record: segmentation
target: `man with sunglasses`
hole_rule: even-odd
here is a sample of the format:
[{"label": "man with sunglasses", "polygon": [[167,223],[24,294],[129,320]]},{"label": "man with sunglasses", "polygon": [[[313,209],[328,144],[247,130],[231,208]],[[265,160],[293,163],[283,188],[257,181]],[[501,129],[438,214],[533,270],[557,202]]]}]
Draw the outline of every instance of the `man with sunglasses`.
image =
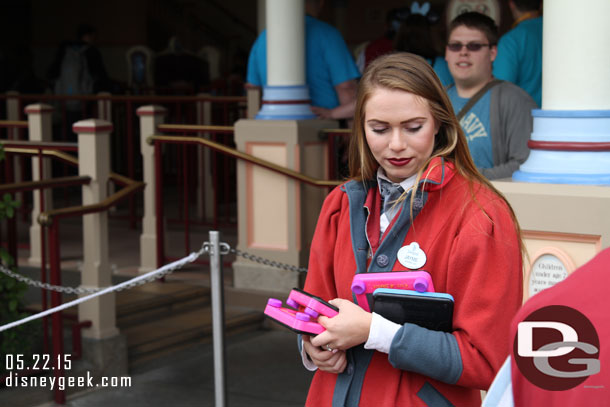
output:
[{"label": "man with sunglasses", "polygon": [[455,84],[449,87],[447,92],[468,141],[469,148],[475,164],[488,179],[509,178],[529,156],[527,144],[532,130],[531,110],[537,107],[532,98],[522,89],[511,83],[494,79],[492,72],[492,65],[497,53],[498,34],[496,25],[490,17],[476,12],[469,12],[457,16],[451,23],[448,30],[448,40],[445,57]]}]

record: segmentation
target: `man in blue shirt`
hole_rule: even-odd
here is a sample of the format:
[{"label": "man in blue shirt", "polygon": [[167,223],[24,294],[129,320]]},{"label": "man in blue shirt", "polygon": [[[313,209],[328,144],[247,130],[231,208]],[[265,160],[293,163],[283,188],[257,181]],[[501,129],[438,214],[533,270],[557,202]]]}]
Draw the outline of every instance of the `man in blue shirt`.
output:
[{"label": "man in blue shirt", "polygon": [[[306,82],[308,86],[314,113],[323,118],[337,119],[352,118],[355,107],[355,100],[357,88],[357,80],[360,74],[352,55],[339,31],[333,27],[313,17],[318,15],[323,5],[323,0],[306,0],[306,18],[305,25],[306,47]],[[263,86],[267,85],[266,34],[266,29],[259,36],[252,47],[248,63],[247,86]]]},{"label": "man in blue shirt", "polygon": [[493,73],[496,78],[510,81],[528,92],[538,105],[541,106],[542,76],[542,18],[540,14],[541,0],[509,0],[509,5],[515,20],[512,29],[500,38],[496,60],[493,65]]},{"label": "man in blue shirt", "polygon": [[[455,86],[451,86],[447,92],[465,134],[474,163],[484,176],[490,179],[506,178],[511,176],[528,157],[529,151],[527,144],[532,130],[531,110],[536,108],[536,104],[527,93],[512,83],[504,81],[493,82],[492,64],[497,54],[497,28],[493,20],[487,16],[476,12],[469,12],[460,15],[453,20],[449,28],[449,36],[445,55]],[[472,98],[473,104],[462,112]]]}]

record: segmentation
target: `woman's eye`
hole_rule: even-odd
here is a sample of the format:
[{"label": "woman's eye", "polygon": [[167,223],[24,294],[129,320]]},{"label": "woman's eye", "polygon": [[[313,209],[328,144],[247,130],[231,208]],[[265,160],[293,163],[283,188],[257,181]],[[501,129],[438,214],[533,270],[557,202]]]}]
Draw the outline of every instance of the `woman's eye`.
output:
[{"label": "woman's eye", "polygon": [[372,130],[375,134],[376,133],[380,134],[386,131],[388,129],[385,127],[381,128],[372,128]]},{"label": "woman's eye", "polygon": [[411,133],[415,133],[419,131],[422,127],[422,125],[418,125],[420,126],[412,127],[407,127],[407,129],[406,130]]}]

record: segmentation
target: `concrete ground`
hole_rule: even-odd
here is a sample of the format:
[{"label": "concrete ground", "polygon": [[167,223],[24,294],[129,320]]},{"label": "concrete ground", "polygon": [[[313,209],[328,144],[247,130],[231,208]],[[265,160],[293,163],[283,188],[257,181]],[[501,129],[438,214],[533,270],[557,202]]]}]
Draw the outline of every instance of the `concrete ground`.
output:
[{"label": "concrete ground", "polygon": [[[296,344],[296,335],[286,330],[261,330],[236,336],[228,340],[226,346],[226,379],[227,395],[225,407],[290,407],[303,406],[311,379],[313,374],[302,367]],[[131,387],[99,389],[92,391],[85,389],[69,396],[65,406],[70,407],[105,407],[109,406],[124,407],[200,407],[215,406],[213,358],[212,344],[193,346],[178,352],[151,361],[140,366],[130,374],[131,380]],[[55,403],[32,404],[26,401],[22,404],[18,401],[12,400],[11,407],[54,407]]]},{"label": "concrete ground", "polygon": [[[298,353],[295,334],[283,328],[263,329],[232,335],[226,339],[226,373],[227,395],[225,406],[230,407],[246,406],[250,407],[303,406],[312,376],[303,366]],[[75,386],[70,390],[65,407],[86,407],[109,406],[124,407],[215,406],[214,393],[213,351],[212,343],[196,345],[139,364],[130,371],[131,386],[123,388],[88,389]],[[110,221],[110,249],[111,263],[116,277],[126,278],[136,274],[139,257],[139,230],[129,230],[122,221],[114,219]],[[61,228],[62,268],[76,270],[82,251],[82,231],[80,222],[65,221]],[[46,407],[55,406],[54,402],[41,402],[49,398],[50,390],[29,388],[21,389],[0,388],[0,406],[15,407]],[[170,277],[196,284],[205,284],[209,278],[205,266],[201,271],[195,271],[176,272]],[[76,286],[79,281],[73,281],[69,273],[63,273],[63,285]],[[207,240],[207,233],[193,239],[193,246],[199,247],[202,241]],[[221,237],[221,241],[228,241],[233,247],[236,236],[229,234]],[[27,265],[28,251],[20,251],[20,264]],[[230,286],[231,274],[227,269],[226,281]],[[27,233],[27,227],[20,226],[20,234]],[[39,298],[37,294],[30,299]]]}]

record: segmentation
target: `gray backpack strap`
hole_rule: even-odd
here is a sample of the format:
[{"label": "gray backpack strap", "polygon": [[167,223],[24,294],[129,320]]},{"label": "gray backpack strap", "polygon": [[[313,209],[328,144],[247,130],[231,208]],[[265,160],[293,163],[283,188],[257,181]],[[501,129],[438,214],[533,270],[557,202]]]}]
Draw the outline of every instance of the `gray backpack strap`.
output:
[{"label": "gray backpack strap", "polygon": [[[468,101],[463,107],[456,115],[459,122],[463,117],[490,88],[503,82],[502,80],[496,79],[494,78],[489,82],[474,95]],[[445,89],[448,90],[455,85],[451,84]]]}]

